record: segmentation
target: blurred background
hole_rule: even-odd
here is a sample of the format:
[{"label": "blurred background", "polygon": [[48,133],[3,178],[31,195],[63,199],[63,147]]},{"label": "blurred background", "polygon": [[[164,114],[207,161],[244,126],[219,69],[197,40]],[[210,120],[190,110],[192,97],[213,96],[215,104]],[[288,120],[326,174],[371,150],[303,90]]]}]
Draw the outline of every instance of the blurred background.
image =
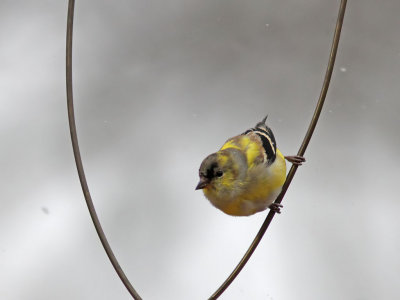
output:
[{"label": "blurred background", "polygon": [[[207,299],[226,278],[247,249],[267,214],[263,212],[248,218],[227,216],[210,205],[200,191],[196,191],[198,167],[205,156],[217,150],[227,139],[253,126],[266,115],[282,152],[289,155],[297,152],[311,118],[323,80],[340,1],[293,0],[283,1],[194,0],[88,1],[76,2],[74,37],[74,90],[78,135],[88,182],[100,220],[116,255],[129,279],[144,299]],[[221,299],[398,299],[400,295],[400,206],[398,192],[400,103],[399,98],[400,59],[399,0],[349,1],[335,69],[323,112],[306,154],[307,163],[299,169],[284,201],[283,213],[275,218],[252,258]],[[4,1],[0,2],[0,34],[2,42],[0,53],[1,144],[0,233],[0,299],[131,299],[107,258],[91,222],[81,190],[75,166],[68,128],[65,89],[65,41],[67,1]]]}]

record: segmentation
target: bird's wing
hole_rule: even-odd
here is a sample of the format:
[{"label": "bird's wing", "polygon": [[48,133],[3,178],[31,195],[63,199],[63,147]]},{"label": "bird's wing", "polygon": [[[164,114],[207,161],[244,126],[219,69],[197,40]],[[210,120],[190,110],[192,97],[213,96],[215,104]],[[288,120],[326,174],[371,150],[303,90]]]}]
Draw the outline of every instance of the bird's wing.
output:
[{"label": "bird's wing", "polygon": [[272,164],[275,160],[277,151],[276,142],[274,135],[272,131],[269,127],[264,124],[259,124],[254,128],[252,128],[243,133],[242,135],[250,136],[253,140],[257,140],[259,144],[260,143],[265,155],[264,162],[268,165]]},{"label": "bird's wing", "polygon": [[222,146],[221,150],[232,148],[240,150],[245,156],[247,160],[247,164],[250,169],[256,165],[264,163],[266,158],[265,153],[261,140],[255,135],[239,135],[227,140],[223,146]]}]

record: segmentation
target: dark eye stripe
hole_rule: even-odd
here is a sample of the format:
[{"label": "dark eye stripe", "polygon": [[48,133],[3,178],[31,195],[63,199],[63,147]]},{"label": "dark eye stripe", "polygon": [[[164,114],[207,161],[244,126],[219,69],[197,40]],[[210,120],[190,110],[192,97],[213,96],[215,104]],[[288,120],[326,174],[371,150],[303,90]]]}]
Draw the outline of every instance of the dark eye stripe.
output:
[{"label": "dark eye stripe", "polygon": [[218,167],[218,164],[216,163],[212,163],[208,169],[207,168],[207,172],[206,177],[210,179],[214,177],[214,169]]}]

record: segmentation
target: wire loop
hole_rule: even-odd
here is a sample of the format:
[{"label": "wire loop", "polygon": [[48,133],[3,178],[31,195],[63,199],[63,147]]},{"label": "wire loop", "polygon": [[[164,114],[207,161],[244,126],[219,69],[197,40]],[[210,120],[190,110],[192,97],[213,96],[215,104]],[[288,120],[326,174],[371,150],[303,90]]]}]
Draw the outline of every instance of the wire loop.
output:
[{"label": "wire loop", "polygon": [[[66,44],[66,82],[67,98],[68,116],[71,139],[76,165],[82,189],[88,208],[91,217],[100,240],[108,257],[119,277],[133,298],[137,300],[142,299],[133,287],[118,262],[105,235],[95,209],[89,190],[81,158],[78,141],[75,120],[73,100],[72,73],[72,51],[74,11],[75,1],[69,0],[68,5]],[[298,156],[303,156],[309,143],[319,118],[328,90],[333,70],[346,8],[347,0],[341,0],[337,21],[325,77],[319,98],[311,121],[306,134],[298,152]],[[253,241],[241,260],[233,271],[225,281],[209,299],[216,299],[227,289],[243,268],[255,250],[269,226],[275,214],[275,211],[270,211]],[[274,203],[280,204],[297,170],[298,165],[292,165],[282,189],[282,191]]]}]

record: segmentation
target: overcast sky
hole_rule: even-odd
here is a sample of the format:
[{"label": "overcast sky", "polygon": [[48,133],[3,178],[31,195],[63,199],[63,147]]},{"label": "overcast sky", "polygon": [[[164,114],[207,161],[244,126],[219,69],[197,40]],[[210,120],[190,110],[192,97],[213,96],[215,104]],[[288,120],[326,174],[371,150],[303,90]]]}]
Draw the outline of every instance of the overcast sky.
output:
[{"label": "overcast sky", "polygon": [[[295,0],[277,1],[204,0],[90,1],[76,2],[74,37],[74,90],[78,135],[88,182],[100,220],[117,257],[131,282],[144,299],[207,299],[227,277],[247,249],[267,214],[263,212],[250,217],[230,217],[214,208],[195,187],[198,180],[198,168],[204,157],[218,150],[225,140],[253,126],[266,115],[282,152],[290,156],[297,152],[311,118],[322,84],[340,1]],[[400,204],[398,195],[400,95],[400,1],[349,0],[335,70],[321,118],[306,154],[307,163],[299,169],[285,198],[282,215],[276,216],[251,260],[221,299],[268,299],[281,300],[304,299],[398,299],[400,295]],[[67,1],[4,1],[0,2],[0,114],[0,167],[0,298],[10,300],[130,299],[102,249],[85,205],[74,163],[68,128],[65,89],[65,40]]]}]

